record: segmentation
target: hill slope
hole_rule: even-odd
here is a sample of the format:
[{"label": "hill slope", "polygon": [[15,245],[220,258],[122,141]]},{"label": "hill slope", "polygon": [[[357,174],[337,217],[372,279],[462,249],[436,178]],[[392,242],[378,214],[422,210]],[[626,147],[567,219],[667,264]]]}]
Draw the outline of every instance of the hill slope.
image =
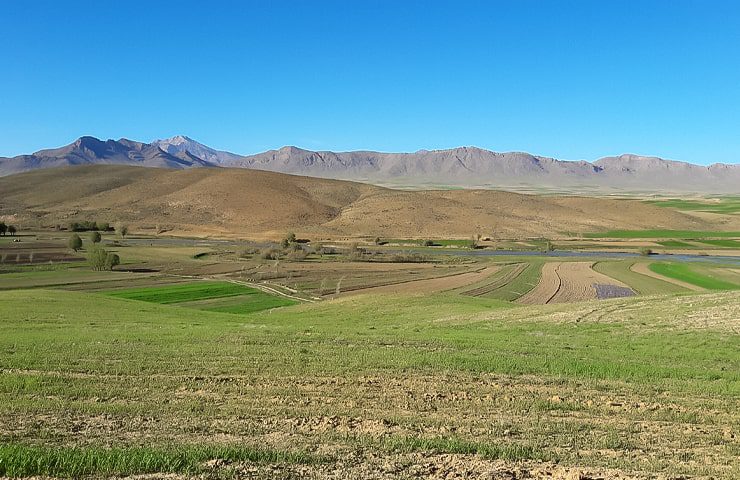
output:
[{"label": "hill slope", "polygon": [[560,232],[594,231],[610,229],[670,228],[679,229],[712,229],[710,222],[636,201],[579,197],[534,196],[487,190],[421,191],[401,191],[351,182],[304,177],[246,169],[145,169],[123,166],[85,166],[36,171],[0,178],[0,215],[17,223],[62,224],[74,219],[125,220],[138,229],[163,225],[182,233],[257,236],[279,235],[290,229],[306,235],[321,236],[350,235],[436,237],[468,237],[475,233],[509,236],[555,236]]}]

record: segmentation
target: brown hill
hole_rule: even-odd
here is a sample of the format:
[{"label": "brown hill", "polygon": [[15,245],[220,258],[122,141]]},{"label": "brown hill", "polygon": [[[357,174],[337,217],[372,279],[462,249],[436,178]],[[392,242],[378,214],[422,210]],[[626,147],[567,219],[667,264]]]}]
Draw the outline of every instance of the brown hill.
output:
[{"label": "brown hill", "polygon": [[308,236],[349,236],[353,235],[431,237],[468,237],[476,232],[511,237],[536,236],[556,236],[563,232],[582,232],[621,228],[711,229],[713,225],[707,221],[637,201],[580,197],[536,196],[486,190],[428,191],[401,191],[345,181],[321,179],[254,170],[217,168],[178,170],[121,166],[84,166],[39,170],[0,178],[0,216],[21,224],[62,224],[74,220],[126,221],[136,230],[164,226],[176,233],[199,235],[233,235],[256,238],[280,235],[289,229]]}]

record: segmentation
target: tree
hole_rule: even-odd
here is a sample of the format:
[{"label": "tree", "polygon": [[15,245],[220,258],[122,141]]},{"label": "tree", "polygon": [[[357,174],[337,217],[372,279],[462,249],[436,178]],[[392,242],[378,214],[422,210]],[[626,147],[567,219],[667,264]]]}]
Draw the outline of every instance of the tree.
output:
[{"label": "tree", "polygon": [[8,228],[7,226],[4,222],[0,222],[0,235],[4,236]]},{"label": "tree", "polygon": [[126,238],[125,237],[128,233],[128,226],[122,222],[118,222],[115,226],[115,230],[118,235],[122,238]]},{"label": "tree", "polygon": [[120,264],[120,258],[117,254],[113,253],[108,253],[108,254],[106,258],[106,268],[107,270],[111,270],[116,266]]},{"label": "tree", "polygon": [[107,251],[99,245],[96,244],[88,249],[87,259],[88,263],[92,269],[98,271],[107,270],[111,270],[116,266],[120,264],[120,257],[116,254]]},{"label": "tree", "polygon": [[97,231],[92,231],[89,236],[89,240],[93,243],[100,243],[102,239],[102,238],[101,234]]},{"label": "tree", "polygon": [[9,225],[7,228],[8,233],[9,233],[13,236],[15,236],[17,229],[14,225]]},{"label": "tree", "polygon": [[291,245],[295,243],[296,243],[296,235],[292,232],[290,232],[282,239],[281,244],[282,248],[286,249]]},{"label": "tree", "polygon": [[68,247],[76,252],[82,248],[82,240],[78,234],[74,233],[69,238],[68,243]]},{"label": "tree", "polygon": [[651,249],[647,247],[643,247],[639,249],[639,251],[640,255],[644,256],[648,256],[653,254],[652,249]]},{"label": "tree", "polygon": [[382,243],[382,241],[380,237],[376,237],[374,240],[375,245],[381,245]]}]

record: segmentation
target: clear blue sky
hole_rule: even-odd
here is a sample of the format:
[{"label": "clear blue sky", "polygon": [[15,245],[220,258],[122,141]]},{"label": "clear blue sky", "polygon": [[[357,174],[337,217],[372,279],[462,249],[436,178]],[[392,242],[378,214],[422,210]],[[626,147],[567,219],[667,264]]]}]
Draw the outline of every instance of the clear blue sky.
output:
[{"label": "clear blue sky", "polygon": [[625,152],[656,155],[699,163],[740,163],[740,1],[519,0],[434,2],[429,0],[253,1],[5,1],[0,8],[0,155],[14,155],[66,144],[83,135],[149,141],[182,133],[214,147],[247,154],[291,144],[311,149],[405,151],[472,145],[499,151],[519,150],[565,159],[591,159]]}]

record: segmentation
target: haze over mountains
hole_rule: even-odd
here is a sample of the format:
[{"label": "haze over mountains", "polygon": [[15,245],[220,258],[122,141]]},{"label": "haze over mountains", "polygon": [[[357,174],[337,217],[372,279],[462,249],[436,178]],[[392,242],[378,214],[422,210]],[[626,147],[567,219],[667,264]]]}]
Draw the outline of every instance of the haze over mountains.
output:
[{"label": "haze over mountains", "polygon": [[101,141],[93,137],[82,137],[68,146],[10,158],[0,158],[0,175],[4,176],[35,169],[79,165],[112,164],[181,169],[199,167],[239,167],[323,178],[353,180],[376,184],[424,187],[434,186],[491,187],[574,188],[653,192],[739,193],[740,189],[740,164],[715,164],[706,166],[628,154],[602,158],[592,163],[584,161],[565,161],[518,152],[500,153],[474,147],[461,147],[447,150],[419,151],[412,153],[385,153],[369,151],[339,152],[306,150],[291,146],[246,156],[213,149],[183,135],[146,144],[125,139]]}]

